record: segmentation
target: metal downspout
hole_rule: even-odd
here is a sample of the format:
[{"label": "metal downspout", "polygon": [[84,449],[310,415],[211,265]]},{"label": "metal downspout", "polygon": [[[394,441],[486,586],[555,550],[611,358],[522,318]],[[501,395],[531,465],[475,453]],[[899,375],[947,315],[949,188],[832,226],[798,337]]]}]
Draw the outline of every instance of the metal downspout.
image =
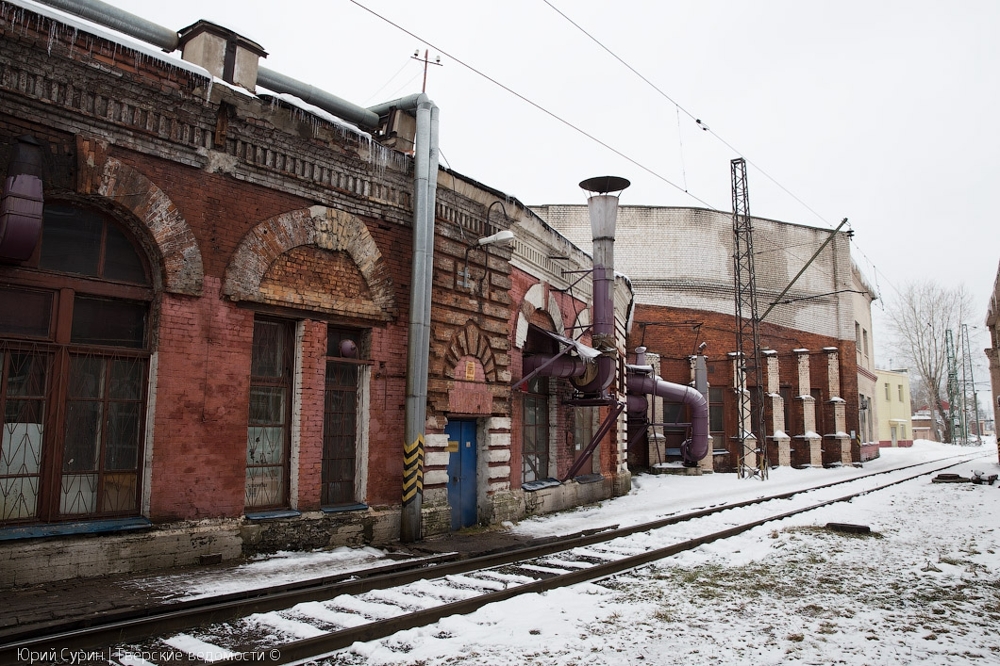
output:
[{"label": "metal downspout", "polygon": [[405,543],[422,539],[422,488],[424,433],[426,425],[426,403],[430,324],[431,281],[433,256],[433,218],[428,219],[430,150],[432,104],[424,95],[417,107],[417,116],[414,188],[414,220],[407,363],[407,390],[405,406],[404,443],[404,472],[400,539]]}]

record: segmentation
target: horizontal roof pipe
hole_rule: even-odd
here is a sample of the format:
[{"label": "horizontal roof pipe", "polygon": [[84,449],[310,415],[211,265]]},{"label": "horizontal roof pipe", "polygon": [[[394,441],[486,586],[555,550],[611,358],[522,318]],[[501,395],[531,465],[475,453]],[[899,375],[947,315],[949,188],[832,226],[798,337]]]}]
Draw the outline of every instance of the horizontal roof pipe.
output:
[{"label": "horizontal roof pipe", "polygon": [[159,25],[99,0],[37,0],[41,3],[81,17],[158,47],[169,53],[177,49],[179,42],[178,32]]},{"label": "horizontal roof pipe", "polygon": [[376,129],[379,125],[379,114],[349,102],[315,87],[269,69],[262,67],[258,68],[257,82],[260,86],[275,92],[291,94],[340,118],[368,130]]},{"label": "horizontal roof pipe", "polygon": [[[367,109],[309,85],[264,67],[259,67],[257,81],[259,85],[274,92],[291,94],[344,120],[354,123],[367,130],[376,129],[379,125],[380,116],[394,108],[412,110],[416,108],[421,94],[413,95]],[[37,0],[42,3],[86,19],[160,48],[169,53],[178,49],[179,39],[177,31],[162,26],[98,0]]]}]

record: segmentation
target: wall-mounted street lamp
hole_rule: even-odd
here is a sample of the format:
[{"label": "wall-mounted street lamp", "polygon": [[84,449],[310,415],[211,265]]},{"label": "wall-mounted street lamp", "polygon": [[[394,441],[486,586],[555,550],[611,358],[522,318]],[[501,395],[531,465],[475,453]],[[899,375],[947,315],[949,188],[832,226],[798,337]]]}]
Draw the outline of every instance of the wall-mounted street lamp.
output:
[{"label": "wall-mounted street lamp", "polygon": [[[474,249],[482,248],[486,254],[486,258],[484,263],[488,273],[488,247],[493,245],[500,246],[504,246],[510,244],[514,239],[514,233],[509,230],[502,230],[489,236],[482,237],[466,248],[464,258],[464,270],[459,274],[461,278],[460,286],[471,289],[471,281],[469,271],[469,253]],[[506,211],[502,202],[498,200],[492,203],[487,212],[486,222],[489,226],[489,215],[494,206],[499,205],[503,213],[505,219],[507,219]]]},{"label": "wall-mounted street lamp", "polygon": [[492,235],[478,239],[479,240],[475,243],[480,247],[491,245],[506,245],[513,241],[514,237],[514,232],[507,230],[503,230]]},{"label": "wall-mounted street lamp", "polygon": [[483,248],[487,255],[486,262],[488,262],[488,247],[494,245],[501,246],[510,244],[514,239],[513,231],[503,230],[492,235],[480,238],[473,244],[466,248],[464,258],[464,268],[461,275],[463,279],[461,286],[467,288],[471,288],[471,281],[469,273],[469,252],[474,249]]}]

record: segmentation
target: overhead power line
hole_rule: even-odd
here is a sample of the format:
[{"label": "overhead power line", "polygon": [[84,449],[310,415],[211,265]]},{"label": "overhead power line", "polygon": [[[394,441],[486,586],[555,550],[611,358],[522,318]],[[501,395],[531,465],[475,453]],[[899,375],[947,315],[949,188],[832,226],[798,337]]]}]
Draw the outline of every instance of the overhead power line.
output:
[{"label": "overhead power line", "polygon": [[[553,119],[606,149],[640,169],[684,194],[714,212],[728,214],[688,190],[686,184],[682,186],[585,130],[454,55],[410,30],[364,5],[358,0],[350,0],[351,3],[380,20],[426,45],[468,70],[486,80]],[[700,128],[708,132],[731,150],[739,154],[737,149],[673,99],[611,50],[546,0],[542,0],[549,6],[656,91],[687,116],[693,119]],[[745,161],[830,227],[833,227],[827,220],[791,192],[754,162],[747,159]],[[781,248],[787,253],[787,249]]]},{"label": "overhead power line", "polygon": [[674,188],[702,204],[709,209],[716,212],[724,212],[652,169],[571,122],[565,119],[490,76],[388,18],[367,7],[357,0],[350,0],[351,3],[404,33],[416,39],[444,55],[468,70],[485,79],[562,124],[603,147],[659,180]]},{"label": "overhead power line", "polygon": [[547,5],[620,63],[686,115],[697,124],[700,129],[706,131],[739,156],[743,156],[744,160],[784,192],[809,211],[830,228],[834,225],[794,194],[757,164],[744,156],[743,152],[738,150],[720,135],[714,131],[703,121],[681,105],[655,84],[593,35],[552,4],[549,0],[541,0]]}]

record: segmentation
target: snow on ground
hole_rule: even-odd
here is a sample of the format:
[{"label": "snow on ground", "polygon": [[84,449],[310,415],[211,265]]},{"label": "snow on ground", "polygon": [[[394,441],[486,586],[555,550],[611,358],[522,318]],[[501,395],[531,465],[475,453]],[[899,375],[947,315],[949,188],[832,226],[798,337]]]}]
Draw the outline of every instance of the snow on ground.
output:
[{"label": "snow on ground", "polygon": [[[479,664],[495,666],[577,664],[684,664],[690,666],[733,664],[1000,664],[1000,638],[995,629],[1000,618],[1000,485],[933,484],[925,477],[888,490],[763,526],[726,541],[717,542],[606,581],[517,598],[372,643],[358,644],[325,660],[325,664],[407,665]],[[561,534],[598,526],[642,522],[671,513],[860,475],[895,465],[938,459],[959,454],[982,454],[982,458],[949,470],[968,476],[973,469],[992,474],[1000,472],[994,444],[971,449],[918,441],[911,449],[882,450],[882,459],[865,464],[865,469],[773,470],[768,481],[740,480],[729,474],[700,477],[637,477],[629,496],[559,515],[523,521],[513,529],[530,534]],[[871,525],[875,533],[865,536],[830,532],[823,527],[830,521]]]},{"label": "snow on ground", "polygon": [[135,579],[130,584],[152,591],[159,595],[170,597],[175,601],[218,596],[262,587],[279,585],[309,578],[318,578],[363,569],[381,564],[386,552],[372,548],[340,548],[309,552],[280,552],[259,558],[236,567],[226,567],[215,570],[196,569],[184,572]]},{"label": "snow on ground", "polygon": [[[759,527],[735,538],[713,543],[597,584],[589,583],[494,604],[470,615],[448,617],[428,627],[402,632],[384,640],[356,645],[317,663],[332,665],[427,666],[459,664],[518,665],[684,664],[690,666],[741,664],[1000,664],[1000,485],[934,484],[926,476],[891,489]],[[698,477],[637,475],[629,495],[567,512],[522,521],[509,529],[529,537],[567,534],[593,528],[646,522],[672,514],[853,478],[902,465],[940,460],[953,456],[982,456],[947,471],[969,476],[973,470],[1000,474],[994,441],[971,449],[917,440],[912,448],[882,449],[882,457],[859,468],[772,470],[766,482],[719,474]],[[144,586],[190,597],[208,596],[382,564],[382,550],[341,548],[311,553],[283,553],[212,573],[182,573],[145,580]],[[305,635],[308,627],[262,614],[254,618],[261,631]],[[866,536],[830,532],[823,527],[831,521],[869,525],[874,533]],[[749,507],[717,515],[718,528],[761,516]],[[688,536],[680,525],[669,537],[648,535],[642,545],[655,548]],[[296,608],[299,617],[326,617],[333,612],[316,603]],[[834,487],[822,497],[839,497],[848,491]],[[428,582],[422,593],[445,592]],[[788,510],[808,500],[792,498]],[[885,476],[873,479],[873,486],[890,480]]]}]

